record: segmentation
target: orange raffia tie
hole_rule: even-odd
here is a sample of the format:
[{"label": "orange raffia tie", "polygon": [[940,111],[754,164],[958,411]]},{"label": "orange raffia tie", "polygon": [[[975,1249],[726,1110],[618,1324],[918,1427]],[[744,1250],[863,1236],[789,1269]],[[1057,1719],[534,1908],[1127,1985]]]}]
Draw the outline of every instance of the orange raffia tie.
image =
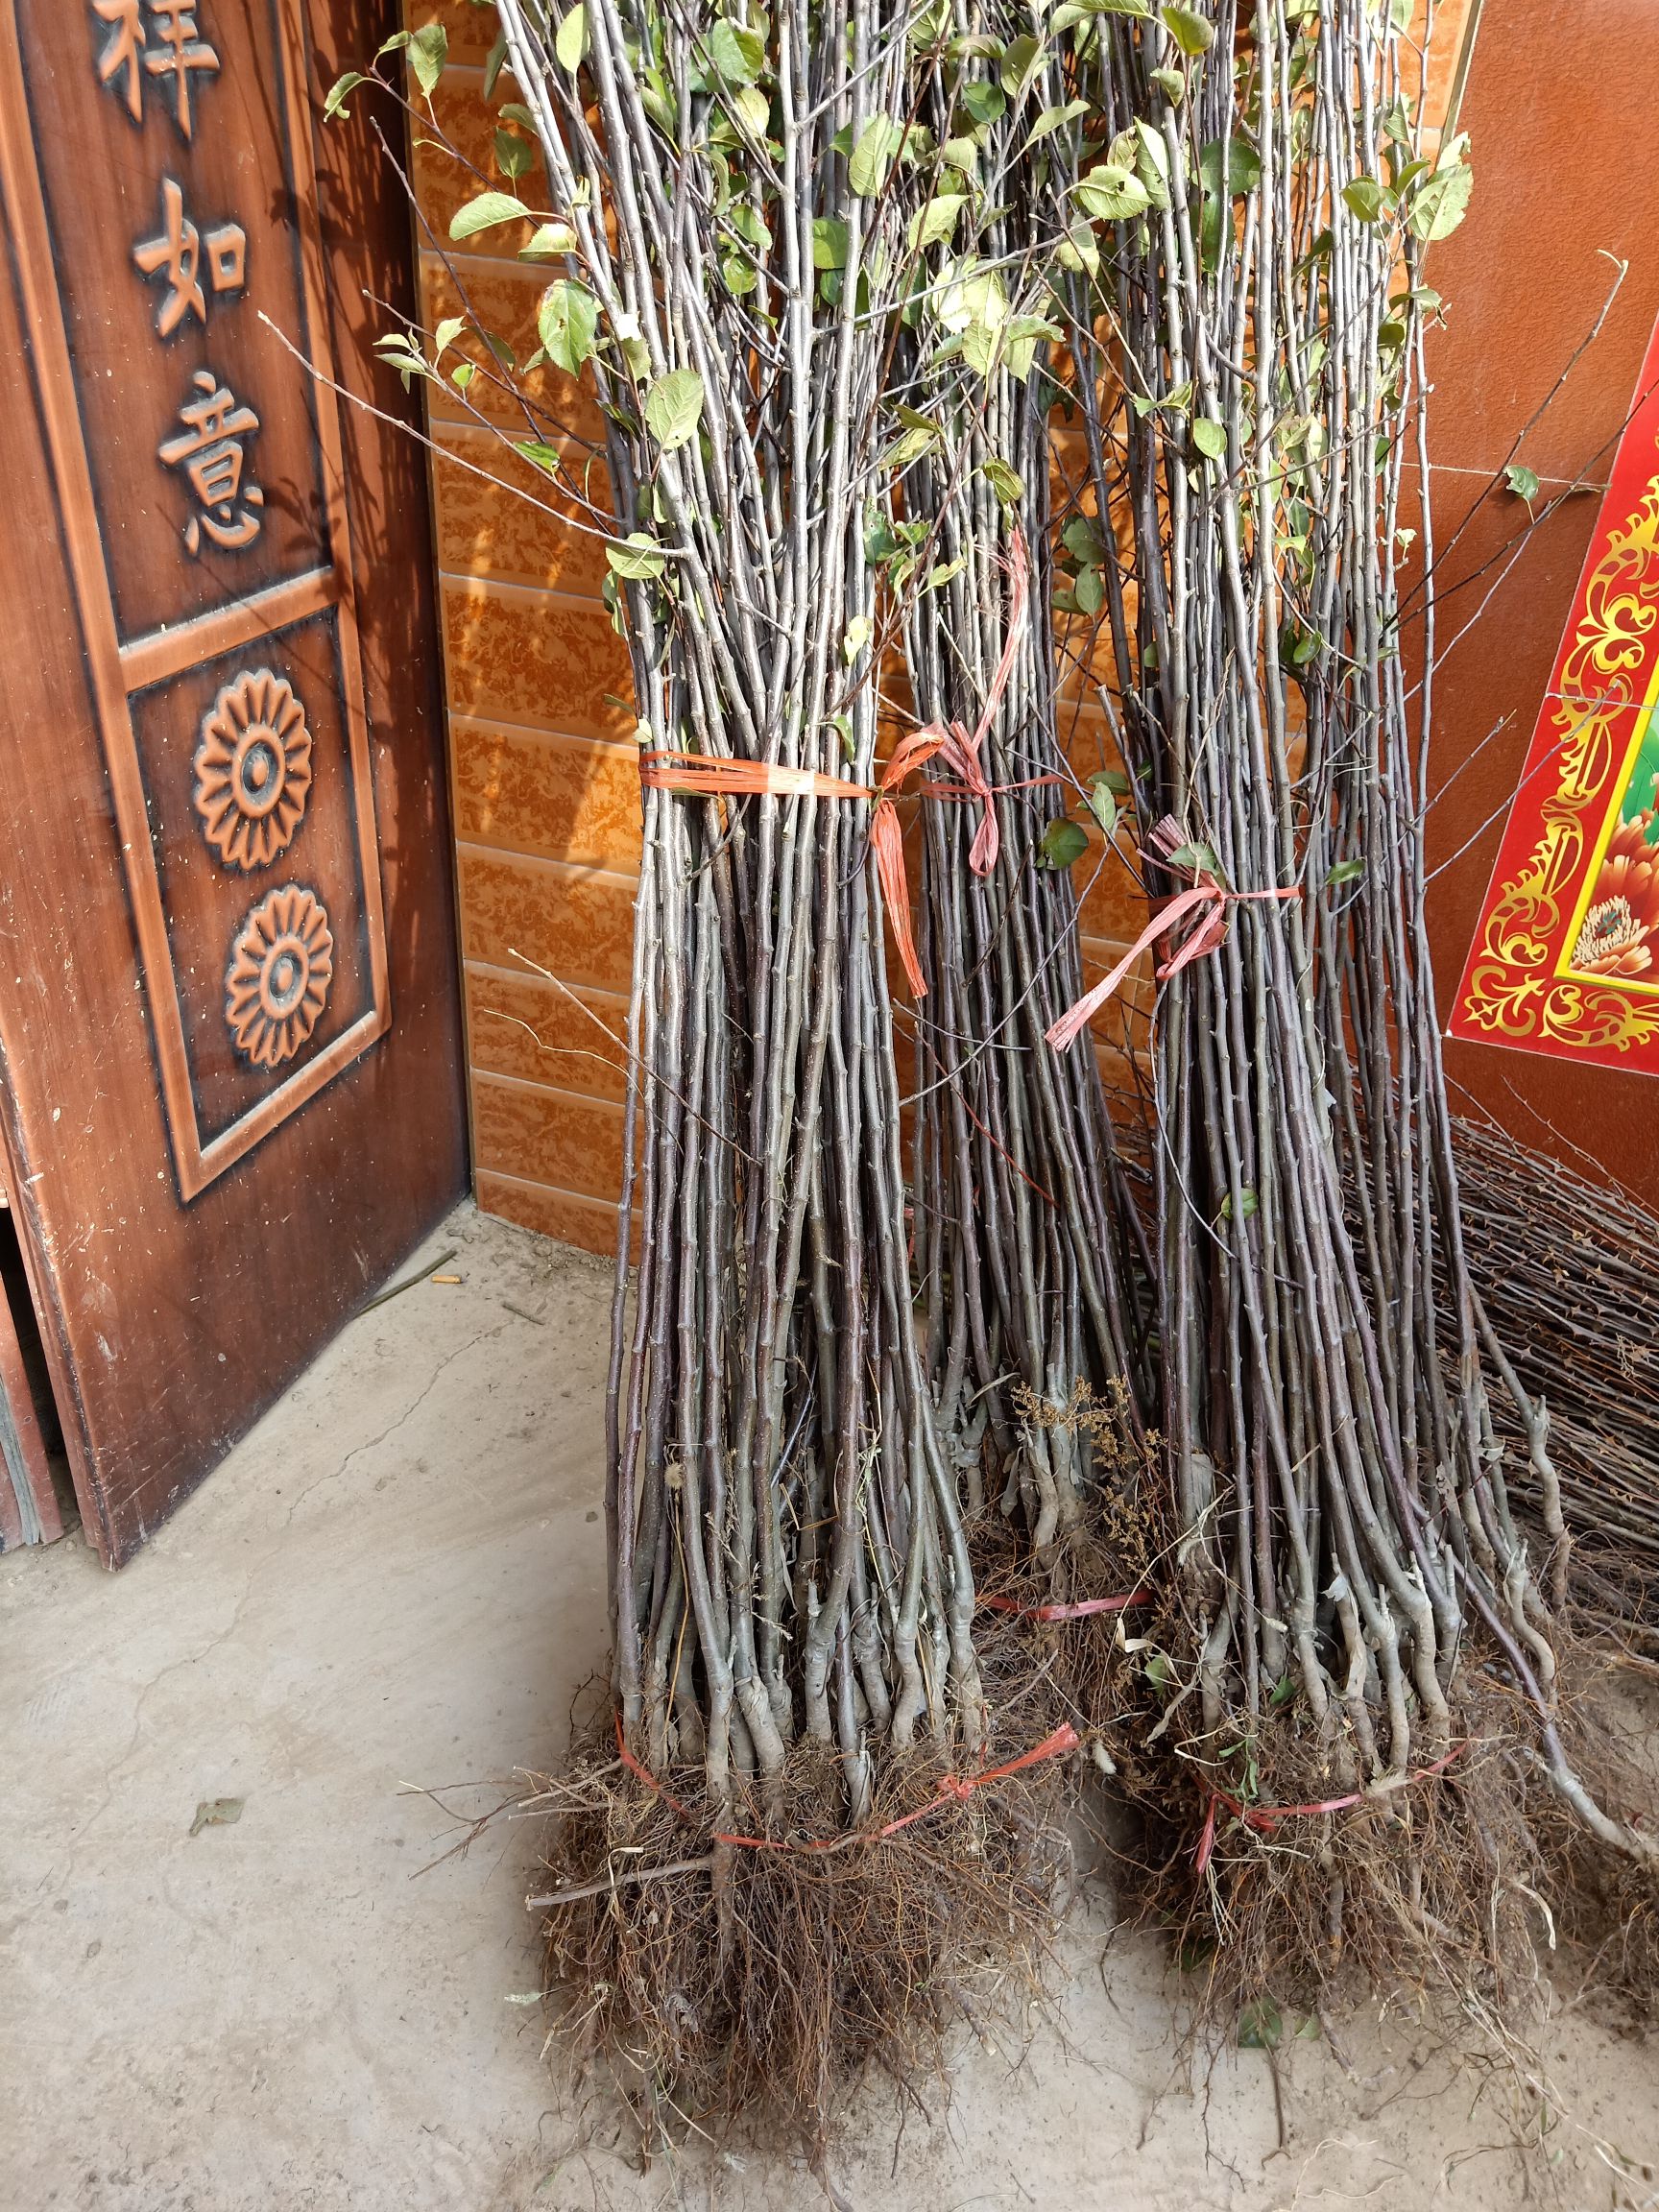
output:
[{"label": "orange raffia tie", "polygon": [[[934,1795],[925,1805],[877,1830],[872,1840],[885,1840],[950,1802],[965,1802],[976,1789],[1010,1776],[1029,1767],[1076,1748],[1080,1739],[1070,1722],[1063,1722],[1034,1747],[1005,1764],[963,1777],[947,1774],[940,1782]],[[725,1832],[714,1832],[712,1841],[734,1847],[780,1852],[823,1853],[844,1849],[865,1839],[856,1833],[825,1839],[795,1842]],[[623,1766],[666,1801],[688,1823],[693,1816],[626,1747],[619,1714],[615,1718],[618,1750]]]},{"label": "orange raffia tie", "polygon": [[[1163,906],[1110,973],[1053,1023],[1046,1033],[1046,1041],[1059,1051],[1068,1048],[1123,980],[1144,950],[1174,929],[1188,916],[1207,908],[1197,926],[1156,973],[1160,981],[1166,980],[1201,956],[1216,949],[1225,937],[1229,905],[1246,902],[1296,900],[1302,896],[1300,885],[1247,891],[1231,890],[1207,874],[1200,874],[1196,881]],[[1178,825],[1167,815],[1157,826],[1148,842],[1166,857],[1182,841]]]},{"label": "orange raffia tie", "polygon": [[[1217,1812],[1221,1808],[1257,1833],[1269,1834],[1287,1818],[1325,1816],[1367,1802],[1367,1792],[1357,1791],[1314,1803],[1285,1806],[1245,1806],[1227,1792],[1212,1786],[1196,1854],[1196,1871],[1201,1874],[1207,1867],[1214,1847]],[[1413,1770],[1407,1778],[1408,1785],[1445,1770],[1467,1747],[1467,1743],[1458,1744],[1441,1758]]]},{"label": "orange raffia tie", "polygon": [[1127,1594],[1091,1599],[1074,1602],[1026,1605],[1005,1596],[981,1596],[978,1600],[981,1607],[1041,1622],[1062,1622],[1118,1612],[1151,1602],[1153,1594],[1144,1590],[1135,1590]]},{"label": "orange raffia tie", "polygon": [[1004,646],[978,722],[972,733],[959,721],[930,724],[902,738],[875,786],[800,767],[656,748],[640,756],[640,776],[643,786],[706,798],[750,796],[876,801],[869,839],[897,949],[915,997],[927,995],[912,929],[902,834],[894,799],[907,777],[937,757],[956,781],[927,785],[928,797],[977,801],[982,814],[970,852],[970,866],[981,878],[993,871],[999,853],[999,829],[994,803],[997,794],[1060,781],[1053,774],[994,787],[987,780],[980,754],[1008,685],[1029,617],[1029,562],[1022,535],[1015,533],[1010,553],[1011,599]]}]

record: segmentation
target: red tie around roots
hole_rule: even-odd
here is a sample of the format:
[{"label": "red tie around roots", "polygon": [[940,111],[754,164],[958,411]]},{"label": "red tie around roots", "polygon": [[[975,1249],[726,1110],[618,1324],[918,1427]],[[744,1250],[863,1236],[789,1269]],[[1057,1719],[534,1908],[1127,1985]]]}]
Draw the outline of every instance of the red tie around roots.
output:
[{"label": "red tie around roots", "polygon": [[[728,1846],[778,1852],[820,1853],[836,1851],[865,1840],[885,1840],[950,1802],[965,1802],[974,1791],[1036,1764],[1076,1748],[1080,1739],[1071,1724],[1065,1721],[1030,1750],[1002,1765],[963,1777],[948,1774],[941,1779],[933,1797],[918,1809],[872,1832],[853,1833],[823,1840],[791,1841],[716,1831],[711,1840]],[[624,1767],[666,1802],[689,1824],[693,1815],[626,1748],[620,1714],[614,1717],[619,1756]]]}]

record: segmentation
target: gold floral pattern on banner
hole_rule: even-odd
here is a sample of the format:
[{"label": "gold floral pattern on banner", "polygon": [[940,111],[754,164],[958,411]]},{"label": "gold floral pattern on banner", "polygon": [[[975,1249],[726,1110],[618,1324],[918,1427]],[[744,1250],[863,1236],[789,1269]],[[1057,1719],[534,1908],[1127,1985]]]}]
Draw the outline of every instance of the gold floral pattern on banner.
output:
[{"label": "gold floral pattern on banner", "polygon": [[1644,892],[1659,872],[1659,818],[1648,808],[1627,823],[1621,816],[1650,726],[1659,730],[1659,337],[1656,333],[1529,752],[1450,1024],[1454,1037],[1659,1071],[1659,930],[1650,935],[1623,895],[1593,902],[1593,893],[1624,889],[1634,864]]}]

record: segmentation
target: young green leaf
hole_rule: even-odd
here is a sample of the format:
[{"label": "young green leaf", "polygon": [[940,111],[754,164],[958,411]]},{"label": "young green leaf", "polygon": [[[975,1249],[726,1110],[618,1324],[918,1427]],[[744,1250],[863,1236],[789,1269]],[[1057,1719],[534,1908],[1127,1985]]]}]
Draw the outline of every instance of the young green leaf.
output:
[{"label": "young green leaf", "polygon": [[350,109],[345,104],[349,96],[357,86],[373,81],[364,72],[347,71],[336,80],[325,98],[323,110],[325,120],[338,116],[349,118]]},{"label": "young green leaf", "polygon": [[1023,485],[1022,477],[1004,459],[993,456],[980,465],[980,472],[989,484],[999,503],[1005,507],[1015,507],[1023,496]]},{"label": "young green leaf", "polygon": [[743,29],[723,17],[714,26],[709,40],[709,55],[714,67],[724,84],[733,87],[751,86],[757,81],[765,61],[765,44],[757,34]]},{"label": "young green leaf", "polygon": [[515,196],[493,190],[480,194],[458,209],[451,221],[449,234],[452,240],[460,242],[507,222],[531,219],[531,210]]},{"label": "young green leaf", "polygon": [[519,249],[518,259],[535,261],[558,258],[574,252],[577,246],[576,232],[568,223],[554,221],[540,226],[526,244]]},{"label": "young green leaf", "polygon": [[1284,2023],[1280,2009],[1271,1998],[1262,1997],[1246,2006],[1240,2013],[1238,2037],[1240,2048],[1276,2050],[1283,2038]]},{"label": "young green leaf", "polygon": [[1162,89],[1172,104],[1178,104],[1183,99],[1186,89],[1185,80],[1179,70],[1162,67],[1151,71],[1151,80]]},{"label": "young green leaf", "polygon": [[1215,41],[1216,33],[1214,25],[1187,6],[1171,4],[1161,8],[1161,17],[1170,36],[1181,52],[1190,58],[1197,58],[1207,53]]},{"label": "young green leaf", "polygon": [[505,129],[497,129],[493,134],[493,144],[497,164],[501,172],[509,180],[516,182],[529,172],[536,160],[536,149],[529,140],[516,132]]},{"label": "young green leaf", "polygon": [[690,368],[682,368],[668,372],[650,386],[645,402],[645,421],[663,452],[674,450],[689,443],[697,433],[705,403],[705,388],[701,375]]},{"label": "young green leaf", "polygon": [[902,138],[902,127],[885,114],[876,116],[865,126],[849,158],[849,181],[854,192],[860,197],[874,197],[885,182]]},{"label": "young green leaf", "polygon": [[621,543],[607,542],[606,559],[611,571],[626,580],[640,581],[661,577],[664,573],[665,563],[659,544],[647,533],[634,532]]},{"label": "young green leaf", "polygon": [[849,622],[844,636],[843,648],[844,657],[849,664],[854,663],[869,642],[873,628],[871,616],[861,613]]},{"label": "young green leaf", "polygon": [[1150,197],[1140,179],[1122,166],[1101,163],[1088,172],[1074,185],[1074,198],[1087,214],[1097,220],[1124,220],[1142,214],[1150,204]]},{"label": "young green leaf", "polygon": [[966,194],[943,193],[936,195],[911,218],[908,229],[908,243],[912,252],[919,252],[950,239],[962,209],[969,200]]},{"label": "young green leaf", "polygon": [[455,341],[466,327],[466,320],[462,317],[449,317],[440,321],[434,333],[434,349],[433,359],[435,364]]},{"label": "young green leaf", "polygon": [[1438,170],[1422,183],[1413,195],[1407,217],[1409,227],[1415,235],[1427,243],[1446,237],[1460,225],[1467,211],[1473,189],[1473,173],[1467,165],[1459,164]]},{"label": "young green leaf", "polygon": [[1057,131],[1068,126],[1089,111],[1090,103],[1084,100],[1073,100],[1062,106],[1049,107],[1040,113],[1025,141],[1022,151],[1027,152],[1034,146]]},{"label": "young green leaf", "polygon": [[1540,488],[1540,478],[1531,469],[1520,464],[1508,464],[1504,469],[1504,478],[1508,489],[1528,503],[1537,495]]},{"label": "young green leaf", "polygon": [[1200,416],[1190,421],[1190,433],[1194,446],[1208,459],[1218,462],[1224,458],[1227,450],[1228,439],[1225,424],[1214,419]]},{"label": "young green leaf", "polygon": [[579,281],[561,278],[552,283],[541,297],[538,313],[538,333],[550,360],[568,374],[577,374],[593,351],[598,324],[598,302],[592,293]]},{"label": "young green leaf", "polygon": [[1363,177],[1355,179],[1342,188],[1341,197],[1353,214],[1362,223],[1375,224],[1380,218],[1385,203],[1384,189],[1378,180]]},{"label": "young green leaf", "polygon": [[1058,871],[1070,868],[1088,850],[1088,838],[1081,827],[1061,815],[1047,825],[1038,844],[1038,864],[1045,869]]},{"label": "young green leaf", "polygon": [[447,56],[447,33],[442,22],[432,21],[414,33],[409,39],[408,52],[411,68],[421,92],[429,102],[445,66]]},{"label": "young green leaf", "polygon": [[1106,774],[1101,772],[1091,779],[1088,805],[1109,839],[1115,834],[1121,811],[1118,798]]},{"label": "young green leaf", "polygon": [[1338,887],[1343,884],[1362,878],[1366,872],[1366,863],[1358,857],[1349,857],[1334,864],[1328,873],[1326,880],[1327,887]]},{"label": "young green leaf", "polygon": [[562,464],[563,457],[558,447],[537,439],[517,440],[517,449],[523,456],[550,475],[557,475]]},{"label": "young green leaf", "polygon": [[848,226],[843,220],[830,217],[817,217],[812,222],[812,258],[814,268],[821,271],[841,270],[846,266],[849,241]]},{"label": "young green leaf", "polygon": [[589,39],[585,0],[578,0],[561,19],[554,42],[555,58],[560,67],[572,74],[577,71],[589,49]]}]

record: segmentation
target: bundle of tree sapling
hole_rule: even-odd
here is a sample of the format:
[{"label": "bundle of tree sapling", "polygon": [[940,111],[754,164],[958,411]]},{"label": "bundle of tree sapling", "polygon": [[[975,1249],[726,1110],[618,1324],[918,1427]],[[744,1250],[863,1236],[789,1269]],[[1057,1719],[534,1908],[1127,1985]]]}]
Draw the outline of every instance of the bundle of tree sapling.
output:
[{"label": "bundle of tree sapling", "polygon": [[[614,2062],[654,2130],[697,2115],[781,2118],[820,2145],[837,2088],[872,2056],[905,2077],[928,2056],[976,1965],[1036,1960],[1068,1858],[1056,1816],[1061,1759],[1076,1739],[1030,1647],[977,1608],[968,1522],[986,1481],[1041,1548],[1072,1518],[1085,1473],[1040,1451],[1041,1405],[1116,1386],[1129,1425],[1138,1338],[1098,1080],[1040,1049],[1040,1030],[1078,988],[1070,887],[1043,859],[1057,793],[1046,621],[1046,455],[1032,369],[1054,336],[1051,281],[1080,143],[1050,45],[1014,6],[961,18],[950,6],[663,10],[653,0],[504,1],[489,82],[503,108],[506,179],[479,175],[451,236],[516,224],[525,256],[552,262],[535,359],[518,367],[497,337],[457,361],[471,306],[448,325],[389,333],[385,350],[406,376],[445,377],[478,421],[548,475],[550,502],[607,539],[610,596],[632,659],[643,799],[606,1486],[613,1664],[604,1725],[549,1791],[548,1968],[578,2040]],[[590,389],[604,422],[602,447],[526,380],[547,363]],[[891,974],[912,1007],[919,1087],[909,1188]],[[432,25],[407,41],[428,136],[444,33]]]},{"label": "bundle of tree sapling", "polygon": [[[1124,517],[1130,551],[1102,531],[1090,590],[1109,637],[1146,885],[1159,904],[1144,956],[1161,964],[1154,1041],[1158,1319],[1169,1536],[1099,1718],[1158,1828],[1158,1900],[1214,1953],[1214,1973],[1253,1994],[1358,1961],[1382,1979],[1502,1972],[1505,1946],[1538,1940],[1561,1824],[1641,1859],[1654,1846],[1585,1782],[1599,1747],[1561,1692],[1560,1503],[1544,1433],[1469,1279],[1424,916],[1423,810],[1434,662],[1432,540],[1424,455],[1424,249],[1460,220],[1471,182],[1462,140],[1430,151],[1418,118],[1421,58],[1402,28],[1408,11],[1366,0],[1190,6],[1111,5],[1088,14],[1083,90],[1106,119],[1107,155],[1074,187],[1084,211],[1112,218],[1112,245],[1071,285],[1078,413],[1100,514]],[[1511,1511],[1504,1427],[1525,1436],[1544,1542]],[[1113,978],[1049,1032],[1064,1056]]]}]

